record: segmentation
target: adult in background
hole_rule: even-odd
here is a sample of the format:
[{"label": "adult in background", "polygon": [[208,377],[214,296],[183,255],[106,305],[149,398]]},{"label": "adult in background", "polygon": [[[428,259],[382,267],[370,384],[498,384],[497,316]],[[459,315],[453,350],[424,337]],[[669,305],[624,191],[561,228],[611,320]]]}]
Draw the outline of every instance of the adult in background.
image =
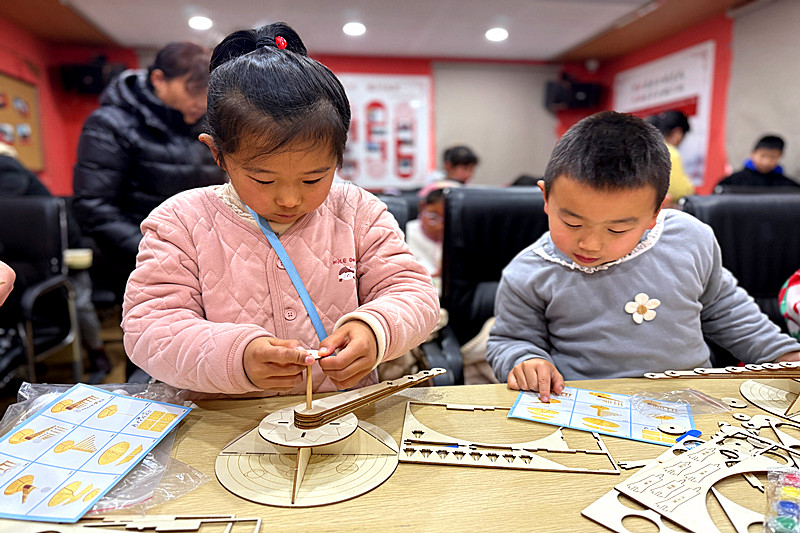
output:
[{"label": "adult in background", "polygon": [[215,163],[208,149],[198,139],[200,124],[206,112],[210,51],[190,42],[175,42],[167,45],[157,53],[154,63],[146,70],[131,70],[124,72],[107,87],[100,98],[101,107],[91,114],[84,125],[79,142],[77,163],[74,168],[74,211],[84,233],[94,239],[100,256],[96,258],[95,288],[111,289],[120,303],[128,276],[135,266],[135,260],[141,238],[140,224],[152,210],[169,197],[184,190],[226,182],[226,177]]}]

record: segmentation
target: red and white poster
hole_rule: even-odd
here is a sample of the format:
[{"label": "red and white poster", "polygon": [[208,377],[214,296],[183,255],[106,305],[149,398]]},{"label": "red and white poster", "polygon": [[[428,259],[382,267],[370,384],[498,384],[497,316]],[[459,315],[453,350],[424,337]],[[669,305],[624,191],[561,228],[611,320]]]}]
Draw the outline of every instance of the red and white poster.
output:
[{"label": "red and white poster", "polygon": [[431,95],[431,82],[429,76],[416,75],[338,74],[350,100],[352,120],[340,176],[367,189],[397,188],[402,189],[416,188],[424,185],[429,171]]},{"label": "red and white poster", "polygon": [[613,106],[616,111],[625,112],[644,117],[674,108],[685,113],[688,117],[691,129],[679,147],[684,168],[695,186],[702,185],[708,148],[714,68],[715,41],[707,41],[617,74],[614,80],[614,99]]}]

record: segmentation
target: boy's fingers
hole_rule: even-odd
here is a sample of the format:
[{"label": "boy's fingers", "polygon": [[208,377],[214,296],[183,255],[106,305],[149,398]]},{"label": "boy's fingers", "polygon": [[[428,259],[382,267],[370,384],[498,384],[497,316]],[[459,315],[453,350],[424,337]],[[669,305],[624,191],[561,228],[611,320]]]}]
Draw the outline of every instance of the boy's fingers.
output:
[{"label": "boy's fingers", "polygon": [[520,388],[517,382],[515,375],[513,371],[509,374],[507,382],[509,388],[513,390],[519,390]]},{"label": "boy's fingers", "polygon": [[541,401],[547,403],[549,402],[550,396],[551,376],[548,368],[544,367],[539,369],[537,380],[538,387]]},{"label": "boy's fingers", "polygon": [[563,391],[565,384],[563,377],[560,373],[556,372],[553,378],[553,389],[556,394],[560,395]]}]

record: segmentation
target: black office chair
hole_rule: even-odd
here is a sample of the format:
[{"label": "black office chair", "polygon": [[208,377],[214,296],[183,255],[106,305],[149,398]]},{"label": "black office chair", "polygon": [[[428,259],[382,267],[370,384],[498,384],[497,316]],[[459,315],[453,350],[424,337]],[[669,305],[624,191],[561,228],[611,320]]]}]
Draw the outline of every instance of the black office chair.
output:
[{"label": "black office chair", "polygon": [[[711,226],[720,245],[723,265],[732,272],[740,284],[754,299],[762,311],[786,333],[787,327],[780,311],[777,296],[782,285],[800,266],[800,194],[720,194],[709,196],[691,196],[686,198],[683,207],[685,211]],[[731,356],[712,344],[712,348],[719,354],[720,361],[714,361],[715,366],[730,362]]]},{"label": "black office chair", "polygon": [[503,269],[517,253],[532,243],[548,229],[548,220],[543,210],[544,202],[542,194],[538,187],[471,187],[452,188],[445,190],[445,214],[442,283],[443,287],[442,306],[449,311],[449,324],[461,345],[473,338],[488,319],[494,315],[495,296]]},{"label": "black office chair", "polygon": [[68,279],[63,257],[67,244],[67,226],[64,200],[52,197],[0,197],[0,258],[14,270],[17,276],[14,289],[0,311],[0,329],[15,331],[20,342],[19,349],[23,355],[20,366],[6,370],[17,373],[26,366],[26,379],[32,383],[36,381],[36,363],[66,347],[71,346],[75,382],[81,381],[83,369],[73,289]]},{"label": "black office chair", "polygon": [[402,197],[389,195],[379,194],[377,197],[387,206],[387,210],[394,216],[401,230],[405,232],[405,228],[409,218],[408,206],[406,202]]}]

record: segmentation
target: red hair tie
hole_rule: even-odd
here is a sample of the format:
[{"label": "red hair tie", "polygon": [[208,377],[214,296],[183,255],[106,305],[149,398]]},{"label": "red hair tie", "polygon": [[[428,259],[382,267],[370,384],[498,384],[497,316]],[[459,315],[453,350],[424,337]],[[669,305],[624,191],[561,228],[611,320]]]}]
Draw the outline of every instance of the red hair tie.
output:
[{"label": "red hair tie", "polygon": [[287,45],[287,41],[282,36],[279,36],[275,37],[275,43],[277,47],[277,48],[281,50],[286,49]]}]

